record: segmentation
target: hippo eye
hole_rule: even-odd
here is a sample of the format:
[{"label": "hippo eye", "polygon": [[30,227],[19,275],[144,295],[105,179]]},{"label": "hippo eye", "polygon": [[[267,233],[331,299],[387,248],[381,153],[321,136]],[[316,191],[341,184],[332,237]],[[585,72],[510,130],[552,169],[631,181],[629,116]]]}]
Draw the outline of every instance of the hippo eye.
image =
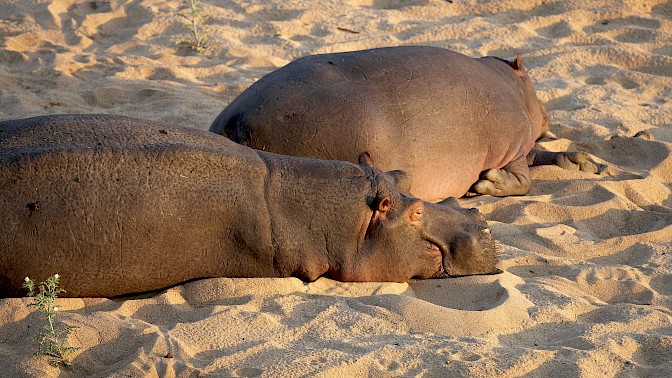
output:
[{"label": "hippo eye", "polygon": [[423,212],[420,210],[415,210],[410,213],[410,222],[413,224],[421,225],[420,224],[422,221],[423,216]]},{"label": "hippo eye", "polygon": [[408,220],[412,226],[418,227],[422,227],[422,222],[424,210],[424,205],[422,201],[418,200],[410,206],[406,211],[406,215]]}]

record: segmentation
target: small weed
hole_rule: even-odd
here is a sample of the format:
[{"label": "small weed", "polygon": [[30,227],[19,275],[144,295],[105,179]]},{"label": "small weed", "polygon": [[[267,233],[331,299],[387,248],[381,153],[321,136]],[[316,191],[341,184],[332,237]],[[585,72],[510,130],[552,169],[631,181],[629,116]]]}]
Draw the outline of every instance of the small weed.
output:
[{"label": "small weed", "polygon": [[210,16],[203,12],[201,0],[187,0],[183,3],[187,6],[187,10],[176,14],[183,19],[182,27],[191,34],[191,38],[178,40],[177,44],[183,44],[195,50],[199,53],[203,53],[207,48],[209,39],[207,33],[203,28],[203,25]]},{"label": "small weed", "polygon": [[55,302],[58,296],[58,294],[65,291],[58,287],[59,275],[55,274],[47,279],[46,281],[39,284],[39,292],[35,292],[35,283],[27,276],[23,285],[29,291],[28,296],[33,298],[33,302],[27,305],[37,307],[44,317],[46,322],[42,331],[34,337],[34,341],[39,344],[36,354],[46,355],[50,357],[49,364],[56,366],[60,364],[71,369],[72,364],[67,358],[68,355],[81,348],[77,347],[67,346],[67,339],[76,327],[65,325],[59,328],[55,326],[58,315],[58,308]]}]

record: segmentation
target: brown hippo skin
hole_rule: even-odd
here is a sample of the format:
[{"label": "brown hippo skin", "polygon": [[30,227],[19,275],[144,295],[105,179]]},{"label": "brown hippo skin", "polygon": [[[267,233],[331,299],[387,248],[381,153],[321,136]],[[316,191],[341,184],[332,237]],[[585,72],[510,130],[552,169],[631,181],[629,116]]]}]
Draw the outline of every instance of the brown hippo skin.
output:
[{"label": "brown hippo skin", "polygon": [[363,153],[368,153],[377,167],[386,170],[399,169],[408,172],[414,183],[411,194],[426,200],[463,196],[470,188],[476,193],[500,196],[527,193],[530,186],[529,164],[557,164],[570,169],[596,170],[585,153],[569,153],[531,152],[537,138],[550,127],[544,106],[537,98],[530,78],[518,59],[512,63],[493,56],[475,59],[442,48],[407,46],[308,56],[297,60],[267,75],[252,85],[223,110],[209,129],[252,148],[288,155],[359,162]]},{"label": "brown hippo skin", "polygon": [[339,161],[330,161],[284,156],[254,150],[207,131],[171,126],[149,121],[102,115],[71,115],[40,117],[0,122],[0,296],[25,295],[21,287],[25,276],[40,280],[58,272],[66,296],[111,296],[153,290],[204,277],[276,277],[295,276],[312,281],[323,275],[344,281],[405,281],[413,277],[426,278],[498,272],[495,244],[482,215],[474,209],[462,209],[452,201],[434,205],[402,194],[395,187],[393,177],[376,169]]}]

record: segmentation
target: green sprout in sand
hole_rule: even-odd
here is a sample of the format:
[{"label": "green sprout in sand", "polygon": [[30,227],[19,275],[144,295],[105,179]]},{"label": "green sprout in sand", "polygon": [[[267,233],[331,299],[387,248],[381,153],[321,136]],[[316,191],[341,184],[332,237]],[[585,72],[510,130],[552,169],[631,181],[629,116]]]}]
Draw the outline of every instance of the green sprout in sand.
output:
[{"label": "green sprout in sand", "polygon": [[188,9],[186,11],[177,13],[183,20],[183,25],[181,26],[190,33],[191,38],[178,40],[177,44],[183,44],[195,50],[199,53],[203,53],[207,48],[208,40],[207,32],[203,31],[203,25],[209,16],[203,13],[203,9],[201,4],[201,0],[187,0],[184,2]]},{"label": "green sprout in sand", "polygon": [[72,367],[72,363],[67,359],[67,355],[81,348],[77,347],[67,346],[67,339],[76,327],[65,325],[59,328],[55,325],[58,315],[59,309],[55,302],[59,293],[64,292],[58,285],[60,276],[56,274],[46,279],[48,280],[39,284],[39,292],[35,292],[35,282],[26,276],[23,287],[29,290],[28,296],[33,298],[33,302],[27,305],[35,307],[42,313],[45,319],[45,324],[42,331],[34,337],[34,341],[38,344],[38,351],[34,354],[40,354],[50,356],[49,364],[56,366],[61,364],[69,368]]}]

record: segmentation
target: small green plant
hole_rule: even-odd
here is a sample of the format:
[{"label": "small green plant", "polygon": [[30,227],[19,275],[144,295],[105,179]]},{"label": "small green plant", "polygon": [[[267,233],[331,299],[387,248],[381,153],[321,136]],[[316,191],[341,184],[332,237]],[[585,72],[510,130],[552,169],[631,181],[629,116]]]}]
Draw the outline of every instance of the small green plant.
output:
[{"label": "small green plant", "polygon": [[27,305],[35,307],[42,313],[46,321],[42,331],[34,337],[34,341],[38,344],[38,351],[34,354],[40,354],[50,356],[49,364],[56,366],[61,364],[68,368],[72,368],[72,364],[67,358],[68,355],[81,348],[77,347],[67,346],[67,339],[76,327],[65,325],[59,328],[55,326],[58,315],[58,308],[55,302],[59,293],[66,292],[58,287],[59,279],[59,275],[55,274],[39,284],[39,292],[35,292],[35,282],[26,276],[23,287],[29,290],[28,296],[33,298],[33,302]]},{"label": "small green plant", "polygon": [[209,39],[207,33],[202,26],[209,17],[209,15],[205,14],[201,4],[201,0],[186,0],[184,3],[187,8],[186,11],[177,13],[177,15],[183,19],[182,27],[190,33],[191,37],[188,39],[181,39],[176,43],[186,45],[195,50],[199,53],[203,53],[207,48]]}]

